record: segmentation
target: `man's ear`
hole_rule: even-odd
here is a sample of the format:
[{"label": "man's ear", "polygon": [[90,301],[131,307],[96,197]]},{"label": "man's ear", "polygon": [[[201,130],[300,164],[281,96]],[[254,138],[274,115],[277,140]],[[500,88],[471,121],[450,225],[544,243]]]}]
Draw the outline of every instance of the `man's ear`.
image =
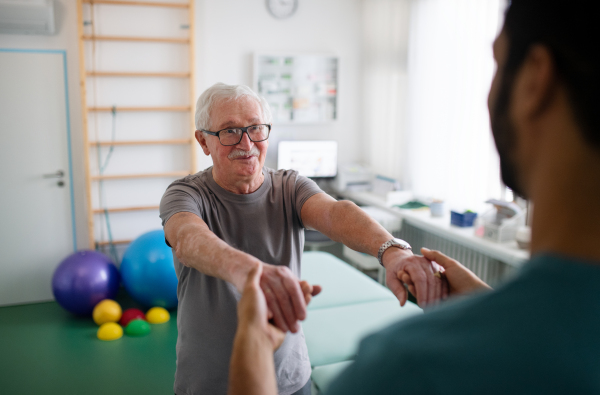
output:
[{"label": "man's ear", "polygon": [[204,153],[208,156],[210,155],[210,151],[206,142],[205,136],[202,131],[196,129],[195,133],[195,137],[198,142],[200,145]]},{"label": "man's ear", "polygon": [[546,110],[550,104],[556,92],[556,84],[557,80],[554,60],[550,52],[546,46],[540,45],[533,45],[529,51],[523,64],[516,76],[513,93],[513,99],[515,114],[518,118],[531,120],[535,118]]}]

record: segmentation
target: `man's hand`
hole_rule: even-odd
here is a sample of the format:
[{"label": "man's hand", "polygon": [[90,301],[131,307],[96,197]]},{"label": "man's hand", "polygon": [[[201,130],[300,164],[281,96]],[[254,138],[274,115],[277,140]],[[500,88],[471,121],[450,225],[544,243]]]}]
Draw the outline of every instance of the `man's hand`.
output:
[{"label": "man's hand", "polygon": [[[439,265],[443,268],[442,270],[449,285],[449,295],[454,296],[482,290],[491,289],[487,284],[478,278],[475,274],[455,260],[450,258],[438,251],[430,250],[422,247],[421,251],[426,258]],[[415,287],[409,274],[403,271],[398,274],[398,279],[402,282],[406,284],[410,292],[414,294]]]},{"label": "man's hand", "polygon": [[321,290],[321,286],[312,286],[305,281],[300,282],[290,269],[284,266],[279,266],[267,264],[263,264],[262,274],[260,280],[260,285],[265,295],[269,312],[269,318],[272,318],[276,326],[284,332],[290,331],[294,333],[298,332],[300,328],[298,321],[306,319],[306,307],[312,297],[318,294]]},{"label": "man's hand", "polygon": [[414,255],[409,251],[391,247],[386,250],[382,258],[383,263],[386,270],[386,283],[388,287],[400,301],[401,306],[404,306],[408,298],[408,294],[402,280],[402,276],[407,274],[413,286],[412,293],[416,296],[418,305],[423,308],[428,305],[437,303],[448,296],[448,286],[447,282],[434,276],[434,273],[438,271],[437,266],[427,259],[423,257]]}]

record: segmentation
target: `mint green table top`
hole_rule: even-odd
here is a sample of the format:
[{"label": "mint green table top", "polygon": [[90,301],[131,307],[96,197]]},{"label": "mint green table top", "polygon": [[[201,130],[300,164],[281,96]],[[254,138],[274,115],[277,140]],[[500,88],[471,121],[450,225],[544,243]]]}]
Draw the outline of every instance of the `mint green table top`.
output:
[{"label": "mint green table top", "polygon": [[422,309],[410,302],[401,308],[398,301],[394,300],[385,300],[328,308],[323,308],[309,311],[307,318],[302,324],[312,366],[320,366],[350,360],[355,357],[360,339],[397,321],[422,313]]},{"label": "mint green table top", "polygon": [[354,362],[352,361],[345,361],[341,362],[328,365],[320,366],[315,367],[312,371],[311,376],[312,381],[320,392],[325,391],[331,382],[344,370]]},{"label": "mint green table top", "polygon": [[302,259],[301,278],[312,284],[317,284],[323,286],[323,291],[311,301],[307,309],[312,310],[382,300],[397,300],[392,292],[388,289],[343,261],[328,253],[322,252],[304,252]]}]

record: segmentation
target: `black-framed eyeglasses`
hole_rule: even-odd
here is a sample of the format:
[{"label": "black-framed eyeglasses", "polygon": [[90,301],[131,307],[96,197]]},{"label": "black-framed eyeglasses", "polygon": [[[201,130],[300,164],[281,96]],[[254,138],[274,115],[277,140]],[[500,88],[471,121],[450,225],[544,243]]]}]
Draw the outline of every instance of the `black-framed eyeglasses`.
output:
[{"label": "black-framed eyeglasses", "polygon": [[237,145],[241,140],[245,132],[253,143],[267,140],[270,134],[271,125],[267,124],[260,124],[258,125],[252,125],[247,127],[231,128],[224,129],[216,132],[213,132],[205,130],[200,130],[203,132],[218,137],[221,144],[227,146]]}]

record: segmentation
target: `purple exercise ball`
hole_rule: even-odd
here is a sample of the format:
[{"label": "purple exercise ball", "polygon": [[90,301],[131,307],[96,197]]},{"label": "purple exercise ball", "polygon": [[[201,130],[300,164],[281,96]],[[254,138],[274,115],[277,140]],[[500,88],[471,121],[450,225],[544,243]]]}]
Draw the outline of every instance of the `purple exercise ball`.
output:
[{"label": "purple exercise ball", "polygon": [[55,300],[65,309],[75,314],[82,315],[91,315],[96,304],[105,299],[114,299],[118,293],[120,280],[118,270],[111,260],[105,255],[95,251],[85,250],[73,253],[62,261],[55,271],[52,280],[52,287]]}]

